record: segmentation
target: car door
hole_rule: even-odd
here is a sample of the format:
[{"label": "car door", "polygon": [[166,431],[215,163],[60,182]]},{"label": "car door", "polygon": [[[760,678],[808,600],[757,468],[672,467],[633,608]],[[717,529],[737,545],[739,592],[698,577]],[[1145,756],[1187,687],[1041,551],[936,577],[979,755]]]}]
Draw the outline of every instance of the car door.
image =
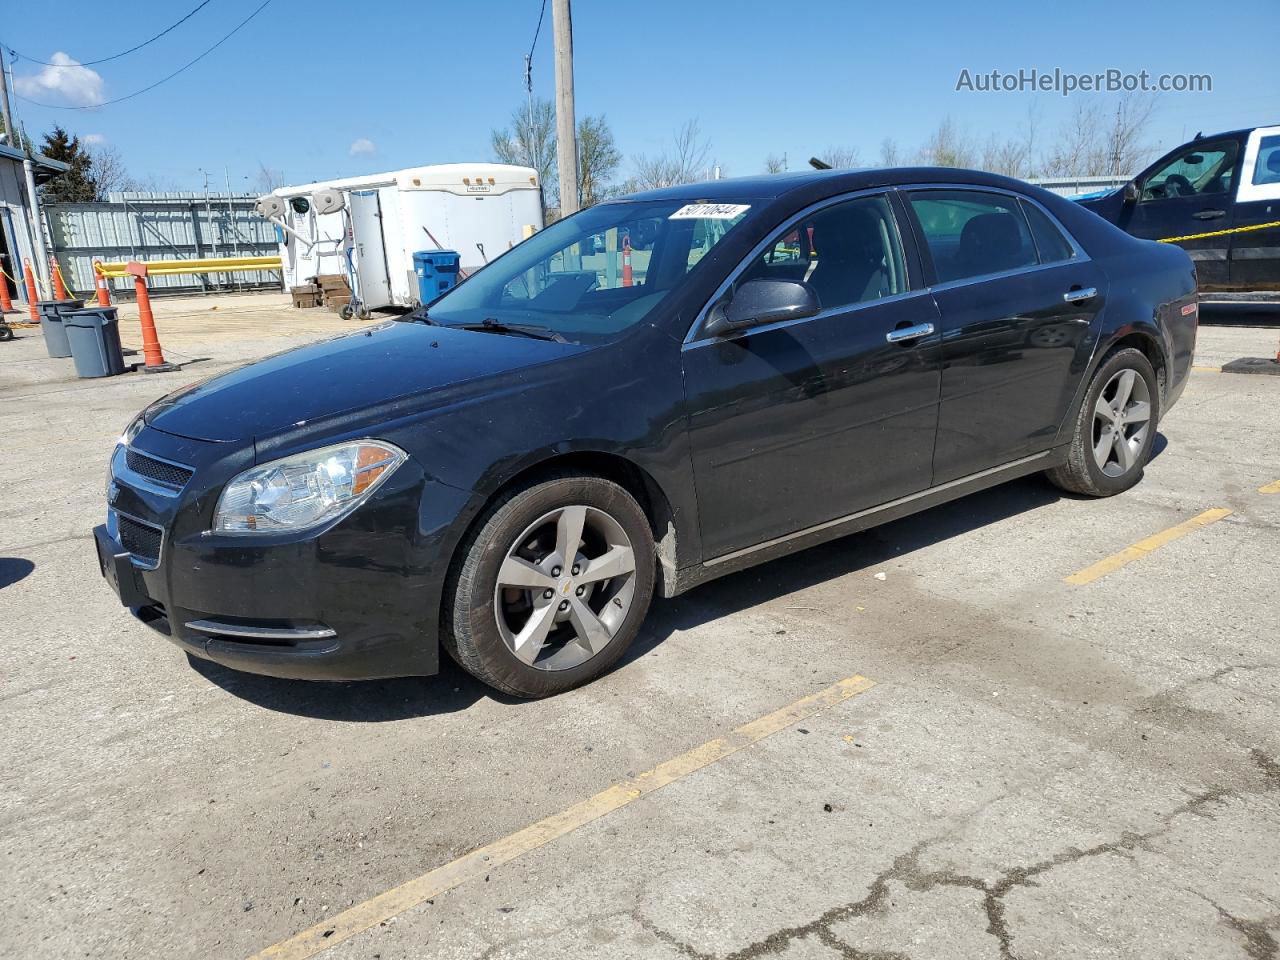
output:
[{"label": "car door", "polygon": [[1106,297],[1106,275],[1041,205],[1008,192],[971,188],[947,187],[912,190],[907,195],[915,229],[930,260],[933,295],[940,311],[942,364],[938,431],[933,463],[933,483],[945,483],[1049,449],[1068,411],[1100,329],[1100,311]]},{"label": "car door", "polygon": [[1230,257],[1230,283],[1233,288],[1246,291],[1280,291],[1280,127],[1258,128],[1249,135],[1236,194]]},{"label": "car door", "polygon": [[756,249],[712,298],[712,305],[726,303],[740,285],[754,279],[773,277],[807,283],[817,294],[821,312],[808,318],[776,322],[718,337],[707,335],[697,322],[682,349],[692,454],[705,557],[709,559],[774,539],[928,487],[939,396],[938,313],[930,295],[911,287],[902,235],[888,195],[882,192],[827,201],[793,218]]},{"label": "car door", "polygon": [[1137,202],[1125,207],[1118,221],[1120,227],[1135,236],[1155,240],[1185,239],[1175,241],[1195,260],[1200,284],[1203,288],[1223,287],[1229,283],[1229,256],[1232,203],[1241,143],[1237,138],[1189,143],[1161,160],[1138,178],[1139,196]]}]

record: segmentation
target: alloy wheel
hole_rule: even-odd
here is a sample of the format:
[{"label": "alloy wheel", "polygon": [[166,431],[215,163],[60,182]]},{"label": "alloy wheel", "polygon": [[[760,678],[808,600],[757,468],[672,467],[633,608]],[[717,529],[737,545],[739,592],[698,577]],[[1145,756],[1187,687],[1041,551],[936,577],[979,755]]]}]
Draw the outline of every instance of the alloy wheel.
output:
[{"label": "alloy wheel", "polygon": [[620,524],[603,510],[583,505],[569,505],[549,512],[531,523],[509,548],[498,571],[494,607],[499,632],[508,649],[522,662],[537,669],[553,671],[573,668],[599,653],[611,642],[627,618],[636,587],[636,560],[633,545]]},{"label": "alloy wheel", "polygon": [[1124,369],[1117,372],[1108,382],[1098,397],[1094,410],[1092,446],[1095,463],[1104,475],[1117,478],[1127,473],[1138,463],[1151,426],[1151,401],[1147,382],[1135,369]]}]

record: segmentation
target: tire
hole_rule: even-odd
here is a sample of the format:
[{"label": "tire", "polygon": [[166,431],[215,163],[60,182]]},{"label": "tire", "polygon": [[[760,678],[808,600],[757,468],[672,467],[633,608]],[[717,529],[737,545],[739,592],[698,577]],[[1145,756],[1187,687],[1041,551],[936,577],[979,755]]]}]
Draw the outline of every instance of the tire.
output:
[{"label": "tire", "polygon": [[[636,500],[619,484],[594,475],[561,474],[503,494],[485,510],[460,548],[446,587],[440,635],[447,652],[467,671],[495,689],[518,697],[539,698],[564,692],[594,679],[610,668],[634,640],[650,606],[656,573],[656,553],[648,519]],[[572,562],[563,562],[576,530],[582,530]]]},{"label": "tire", "polygon": [[[1097,497],[1112,496],[1129,489],[1141,480],[1145,466],[1151,457],[1160,413],[1160,395],[1157,377],[1147,357],[1136,348],[1120,348],[1104,359],[1091,380],[1078,413],[1065,463],[1046,472],[1048,479],[1062,490]],[[1123,417],[1117,417],[1117,404],[1123,391],[1126,397]]]},{"label": "tire", "polygon": [[7,324],[0,323],[0,341],[6,341],[14,339],[14,334],[11,328]]},{"label": "tire", "polygon": [[345,321],[349,321],[353,319],[355,315],[354,311],[350,305],[346,304],[341,307],[339,311],[339,318]]}]

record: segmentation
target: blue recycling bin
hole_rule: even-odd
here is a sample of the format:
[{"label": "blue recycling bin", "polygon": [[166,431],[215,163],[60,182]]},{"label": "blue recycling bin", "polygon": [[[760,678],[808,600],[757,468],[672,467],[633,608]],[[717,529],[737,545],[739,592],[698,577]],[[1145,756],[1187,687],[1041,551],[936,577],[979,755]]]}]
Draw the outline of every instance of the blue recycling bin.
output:
[{"label": "blue recycling bin", "polygon": [[420,301],[425,305],[435,300],[454,286],[458,279],[460,263],[460,253],[450,250],[417,251],[413,255],[414,266],[418,281]]},{"label": "blue recycling bin", "polygon": [[45,341],[48,354],[51,358],[67,358],[72,356],[66,333],[63,326],[64,317],[69,312],[83,308],[84,300],[66,299],[68,300],[37,301],[36,305],[41,321],[41,330]]},{"label": "blue recycling bin", "polygon": [[63,324],[78,377],[89,378],[112,376],[124,373],[125,366],[118,328],[116,307],[96,307],[69,312],[63,316]]}]

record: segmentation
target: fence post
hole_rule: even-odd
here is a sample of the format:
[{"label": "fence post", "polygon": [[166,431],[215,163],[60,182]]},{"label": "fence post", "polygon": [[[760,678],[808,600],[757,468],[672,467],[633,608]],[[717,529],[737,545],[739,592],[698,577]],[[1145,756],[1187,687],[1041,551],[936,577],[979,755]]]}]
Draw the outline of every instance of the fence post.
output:
[{"label": "fence post", "polygon": [[147,285],[147,267],[145,263],[130,261],[126,266],[126,271],[133,275],[143,341],[144,364],[143,372],[151,373],[177,370],[178,366],[165,361],[155,326]]}]

